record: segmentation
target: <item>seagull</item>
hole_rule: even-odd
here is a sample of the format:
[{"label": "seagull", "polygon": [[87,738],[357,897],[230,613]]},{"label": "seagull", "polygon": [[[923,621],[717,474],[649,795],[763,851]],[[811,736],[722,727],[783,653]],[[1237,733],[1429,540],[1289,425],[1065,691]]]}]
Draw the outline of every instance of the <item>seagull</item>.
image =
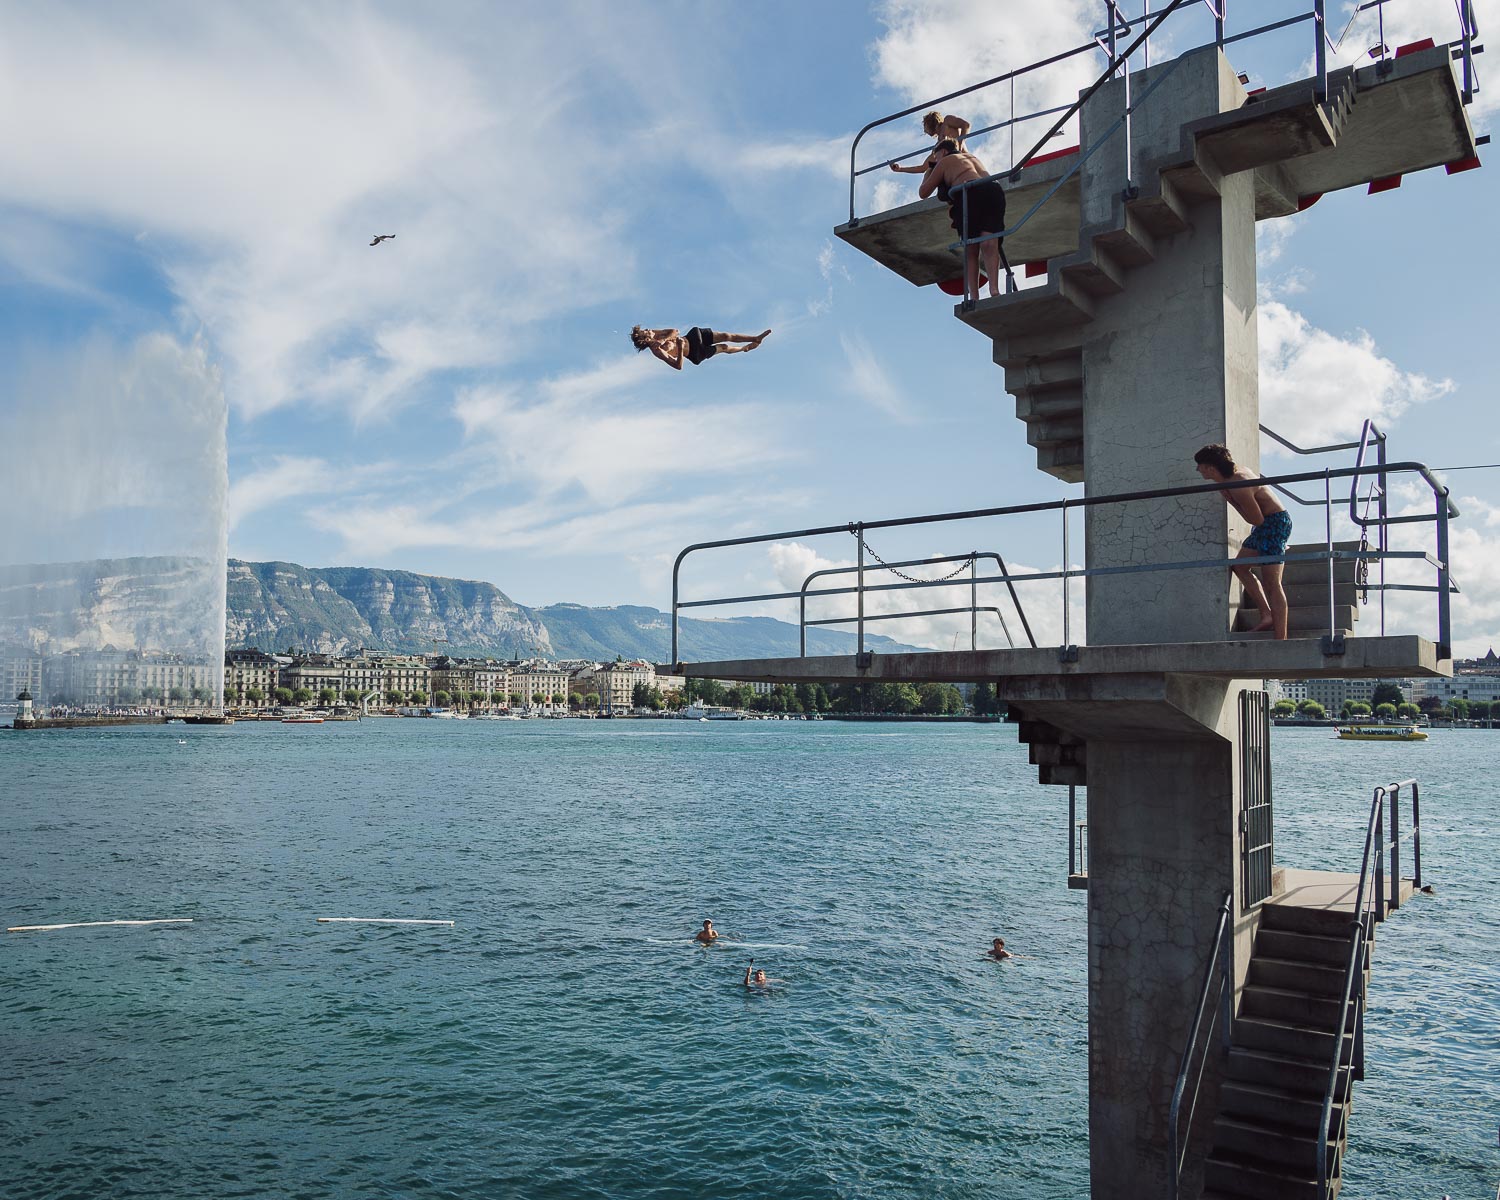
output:
[{"label": "seagull", "polygon": [[369,245],[373,247],[386,240],[392,240],[397,235],[375,235]]}]

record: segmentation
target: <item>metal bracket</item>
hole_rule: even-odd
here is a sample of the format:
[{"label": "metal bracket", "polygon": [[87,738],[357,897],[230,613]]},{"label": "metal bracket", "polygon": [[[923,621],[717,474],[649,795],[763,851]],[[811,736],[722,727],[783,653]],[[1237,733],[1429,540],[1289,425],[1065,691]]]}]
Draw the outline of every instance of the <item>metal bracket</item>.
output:
[{"label": "metal bracket", "polygon": [[1077,663],[1079,655],[1079,647],[1075,644],[1060,646],[1058,649],[1058,660],[1062,663]]},{"label": "metal bracket", "polygon": [[1134,184],[1123,189],[1121,193],[1121,199],[1126,202],[1130,202],[1139,199],[1140,195],[1140,188]]},{"label": "metal bracket", "polygon": [[1324,656],[1342,656],[1346,653],[1345,634],[1340,633],[1331,635],[1323,635],[1320,641],[1321,650]]},{"label": "metal bracket", "polygon": [[856,661],[855,665],[857,670],[869,670],[873,664],[874,651],[866,650],[857,653],[855,657]]}]

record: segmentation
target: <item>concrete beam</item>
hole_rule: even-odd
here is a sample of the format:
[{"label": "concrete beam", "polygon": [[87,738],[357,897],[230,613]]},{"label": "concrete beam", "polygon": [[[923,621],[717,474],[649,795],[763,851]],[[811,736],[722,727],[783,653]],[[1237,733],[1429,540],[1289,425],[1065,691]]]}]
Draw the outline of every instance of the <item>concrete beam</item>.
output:
[{"label": "concrete beam", "polygon": [[1317,642],[1306,640],[1272,641],[1230,640],[1219,642],[1078,646],[1076,662],[1061,662],[1056,647],[869,655],[869,666],[860,669],[855,655],[662,664],[658,670],[692,677],[775,683],[822,682],[994,682],[1006,696],[1039,680],[1107,675],[1186,675],[1228,679],[1375,678],[1452,676],[1451,660],[1438,660],[1435,644],[1414,635],[1346,638],[1344,655],[1324,656]]}]

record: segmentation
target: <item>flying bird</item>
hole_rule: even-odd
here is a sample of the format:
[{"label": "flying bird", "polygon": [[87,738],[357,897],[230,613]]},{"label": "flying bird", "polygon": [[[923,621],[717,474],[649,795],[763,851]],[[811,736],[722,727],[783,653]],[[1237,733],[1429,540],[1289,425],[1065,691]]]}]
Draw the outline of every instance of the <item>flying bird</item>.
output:
[{"label": "flying bird", "polygon": [[397,235],[375,235],[369,245],[373,247],[386,240],[392,240]]}]

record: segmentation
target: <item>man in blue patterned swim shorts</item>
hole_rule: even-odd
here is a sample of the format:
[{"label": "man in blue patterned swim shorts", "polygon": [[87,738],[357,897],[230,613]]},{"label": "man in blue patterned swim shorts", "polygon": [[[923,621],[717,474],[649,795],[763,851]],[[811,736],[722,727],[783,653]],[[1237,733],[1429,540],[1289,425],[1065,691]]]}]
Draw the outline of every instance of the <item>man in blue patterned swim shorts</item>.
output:
[{"label": "man in blue patterned swim shorts", "polygon": [[[1253,527],[1236,558],[1257,558],[1283,555],[1291,533],[1292,524],[1290,516],[1265,485],[1224,491],[1223,496]],[[1232,568],[1263,617],[1255,631],[1274,631],[1275,639],[1284,640],[1288,637],[1288,603],[1282,583],[1284,563],[1262,563],[1258,567],[1238,566]],[[1247,470],[1237,467],[1227,447],[1221,444],[1209,444],[1195,453],[1198,474],[1210,482],[1250,481],[1258,478]]]}]

